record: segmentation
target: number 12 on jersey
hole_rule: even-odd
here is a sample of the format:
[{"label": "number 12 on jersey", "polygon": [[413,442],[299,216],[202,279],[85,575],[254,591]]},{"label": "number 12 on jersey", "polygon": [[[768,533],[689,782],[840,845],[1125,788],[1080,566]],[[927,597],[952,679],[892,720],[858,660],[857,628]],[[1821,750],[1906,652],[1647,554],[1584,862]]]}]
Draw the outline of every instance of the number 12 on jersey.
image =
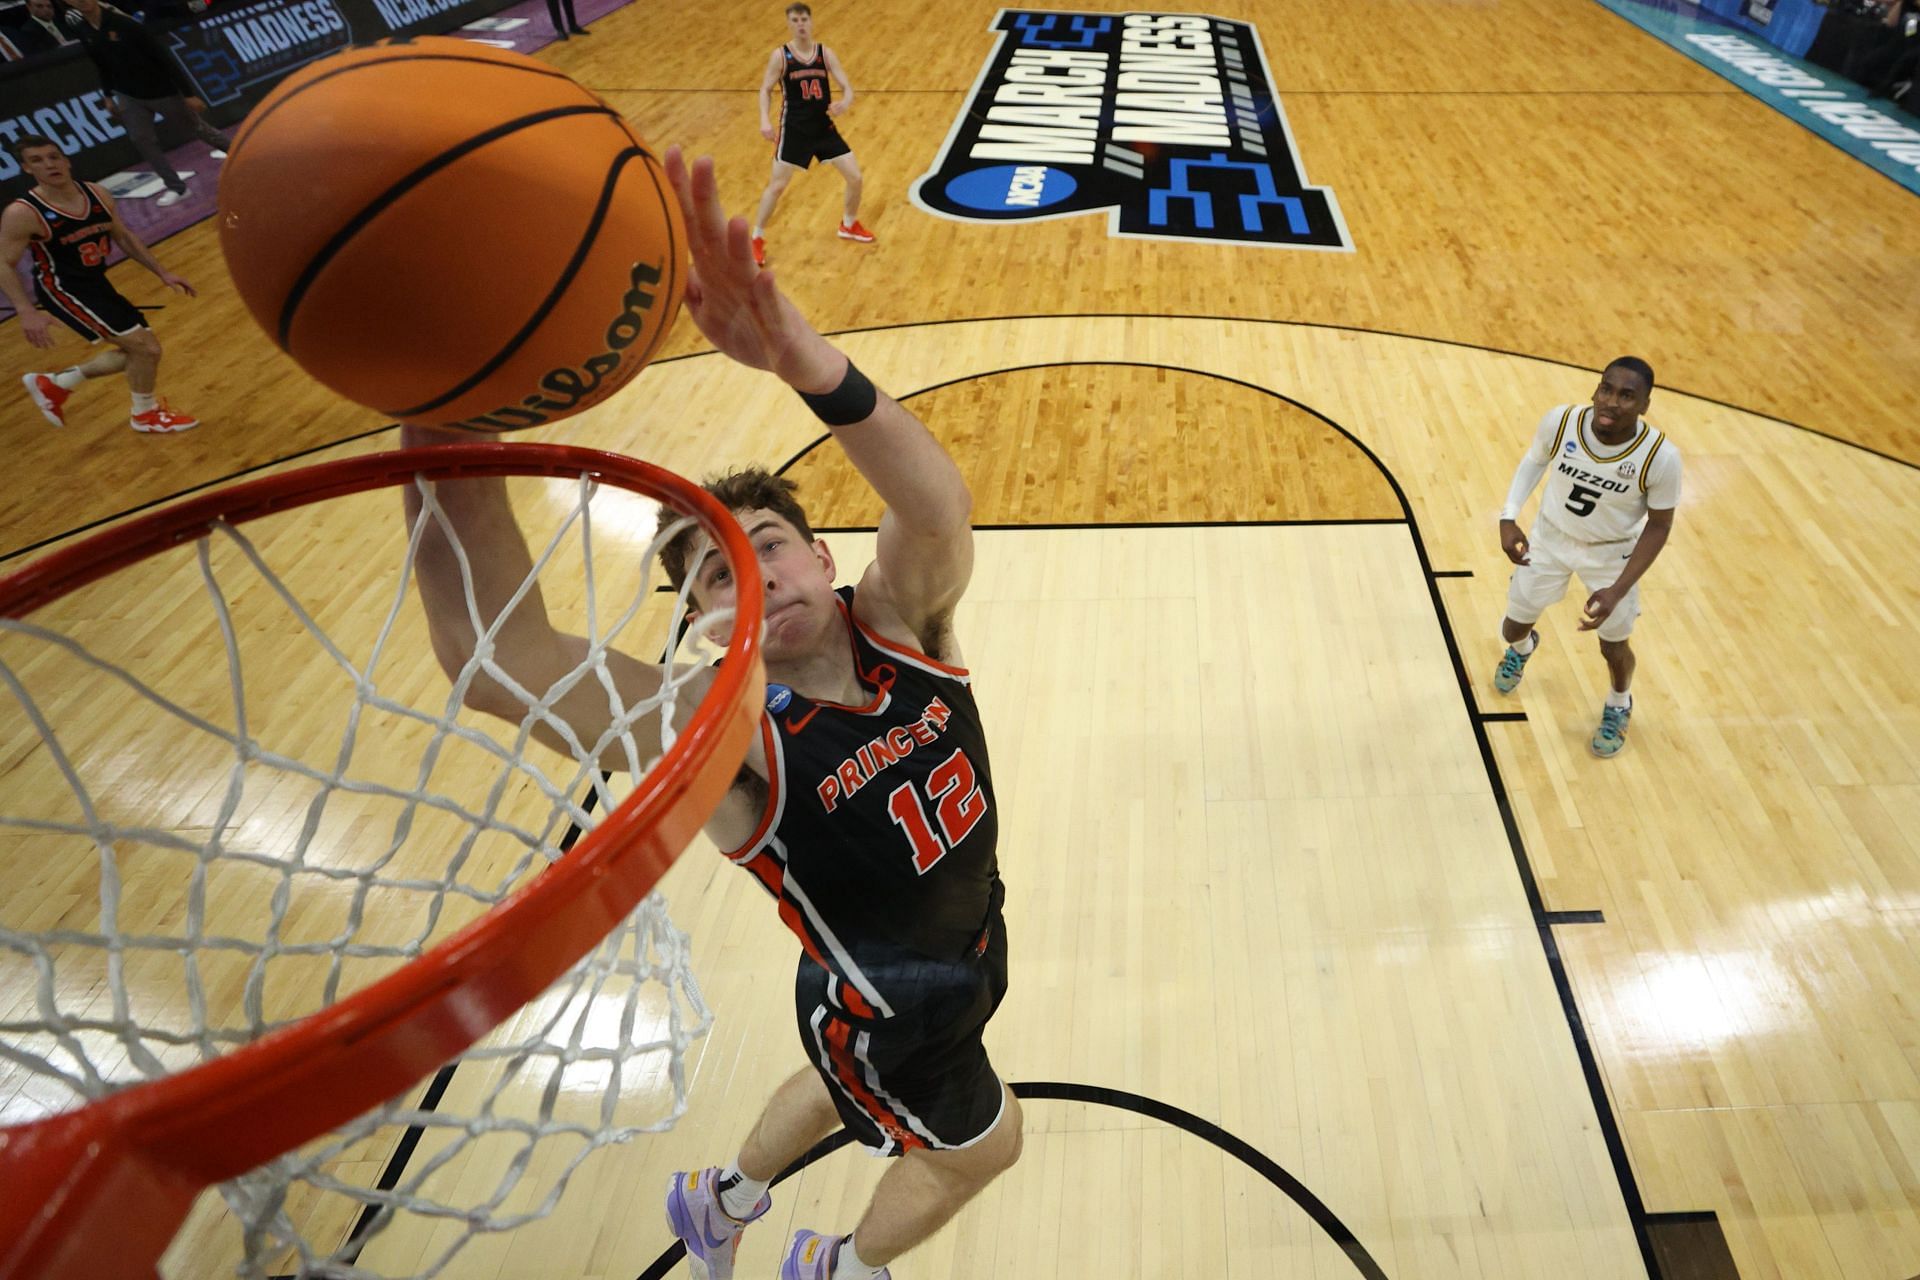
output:
[{"label": "number 12 on jersey", "polygon": [[933,803],[940,830],[938,835],[929,821],[922,798],[912,782],[901,783],[889,796],[887,808],[892,821],[904,830],[912,846],[915,870],[923,875],[965,838],[989,808],[970,762],[960,748],[928,774],[926,802]]}]

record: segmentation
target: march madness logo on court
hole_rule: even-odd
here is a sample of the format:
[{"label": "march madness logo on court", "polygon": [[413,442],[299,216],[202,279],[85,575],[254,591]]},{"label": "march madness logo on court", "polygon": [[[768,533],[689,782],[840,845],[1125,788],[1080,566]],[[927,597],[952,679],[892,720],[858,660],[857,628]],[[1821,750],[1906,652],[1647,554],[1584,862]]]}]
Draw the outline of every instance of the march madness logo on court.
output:
[{"label": "march madness logo on court", "polygon": [[1352,248],[1331,191],[1306,185],[1255,28],[1246,23],[1193,14],[1001,10],[990,27],[999,41],[933,168],[911,190],[916,205],[941,216],[979,222],[1025,221],[1109,210],[1111,234],[1130,237],[1207,240],[1337,250]]}]

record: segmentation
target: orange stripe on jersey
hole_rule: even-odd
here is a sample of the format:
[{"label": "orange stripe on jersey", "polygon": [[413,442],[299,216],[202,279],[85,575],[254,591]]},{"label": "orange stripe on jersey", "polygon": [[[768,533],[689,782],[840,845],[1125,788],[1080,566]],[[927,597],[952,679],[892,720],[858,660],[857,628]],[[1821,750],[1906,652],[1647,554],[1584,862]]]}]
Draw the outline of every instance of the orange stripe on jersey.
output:
[{"label": "orange stripe on jersey", "polygon": [[909,646],[885,638],[848,611],[849,618],[871,644],[882,650],[936,669],[941,672],[958,677],[967,677],[969,673],[967,669],[945,663]]},{"label": "orange stripe on jersey", "polygon": [[827,1022],[825,1037],[836,1076],[856,1103],[872,1117],[885,1135],[899,1143],[906,1151],[928,1145],[910,1130],[897,1115],[869,1090],[859,1076],[858,1067],[849,1045],[850,1027],[834,1018]]},{"label": "orange stripe on jersey", "polygon": [[875,1012],[872,1006],[856,988],[843,980],[838,983],[841,1000],[847,1010],[856,1016],[871,1019],[875,1017]]},{"label": "orange stripe on jersey", "polygon": [[770,853],[762,852],[739,864],[753,875],[778,899],[784,884],[784,868]]},{"label": "orange stripe on jersey", "polygon": [[38,242],[34,242],[35,255],[39,270],[35,278],[51,299],[81,323],[92,329],[103,338],[112,337],[112,331],[79,302],[61,289],[50,260],[38,251]]},{"label": "orange stripe on jersey", "polygon": [[783,896],[778,903],[779,916],[789,929],[801,942],[808,957],[821,967],[831,973],[832,969],[806,929],[804,921],[796,905]]}]

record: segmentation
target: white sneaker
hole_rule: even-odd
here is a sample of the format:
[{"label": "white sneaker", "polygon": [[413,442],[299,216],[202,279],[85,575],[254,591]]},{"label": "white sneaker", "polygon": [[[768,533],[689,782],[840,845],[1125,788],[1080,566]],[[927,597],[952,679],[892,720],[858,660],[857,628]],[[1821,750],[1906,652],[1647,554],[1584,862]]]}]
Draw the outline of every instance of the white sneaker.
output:
[{"label": "white sneaker", "polygon": [[163,192],[158,198],[156,202],[157,207],[164,208],[172,206],[185,198],[186,193],[174,191],[170,189]]},{"label": "white sneaker", "polygon": [[209,153],[212,158],[217,161],[223,161],[227,156],[227,151],[219,149],[211,149]]}]

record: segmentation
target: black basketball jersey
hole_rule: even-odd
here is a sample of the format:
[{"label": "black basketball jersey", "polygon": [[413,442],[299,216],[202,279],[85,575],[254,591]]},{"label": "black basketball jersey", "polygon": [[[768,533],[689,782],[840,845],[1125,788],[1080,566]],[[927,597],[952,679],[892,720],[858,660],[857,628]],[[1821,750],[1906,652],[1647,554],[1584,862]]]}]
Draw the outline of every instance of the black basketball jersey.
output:
[{"label": "black basketball jersey", "polygon": [[77,184],[86,197],[86,208],[77,216],[61,210],[30,190],[19,198],[37,213],[48,229],[48,238],[30,241],[34,278],[48,285],[77,283],[103,277],[114,245],[111,238],[112,218],[94,185],[83,182]]},{"label": "black basketball jersey", "polygon": [[783,129],[818,125],[829,120],[828,109],[832,99],[832,89],[827,68],[824,45],[816,45],[815,56],[803,61],[787,46],[783,45],[784,71],[782,86],[784,98],[782,122]]},{"label": "black basketball jersey", "polygon": [[771,683],[760,729],[770,772],[767,804],[754,835],[729,858],[749,869],[779,899],[781,915],[813,959],[830,972],[829,1001],[857,1017],[886,1017],[918,1000],[953,964],[968,960],[983,946],[1002,894],[997,872],[997,813],[984,734],[967,672],[885,639],[861,624],[852,612],[853,588],[838,592],[843,622],[861,684],[871,695],[862,707],[818,702]]}]

